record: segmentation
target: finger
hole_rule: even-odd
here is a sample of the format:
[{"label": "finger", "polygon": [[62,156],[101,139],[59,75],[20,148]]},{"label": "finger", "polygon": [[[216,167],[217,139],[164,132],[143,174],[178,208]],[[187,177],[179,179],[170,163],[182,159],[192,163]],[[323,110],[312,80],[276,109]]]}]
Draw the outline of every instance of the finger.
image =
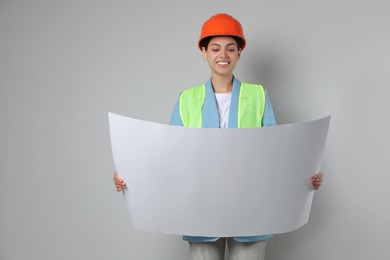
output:
[{"label": "finger", "polygon": [[117,191],[121,191],[125,189],[126,187],[126,185],[116,185],[115,184]]},{"label": "finger", "polygon": [[319,186],[321,185],[321,181],[318,181],[318,180],[314,182],[314,185]]},{"label": "finger", "polygon": [[311,184],[313,188],[314,189],[318,189],[320,187],[321,183],[320,181],[316,179],[312,179]]},{"label": "finger", "polygon": [[114,184],[117,185],[119,185],[123,183],[123,180],[114,180]]},{"label": "finger", "polygon": [[118,176],[120,175],[116,175],[115,177],[114,175],[114,182],[117,184],[121,185],[125,185],[125,184],[124,180],[120,177]]},{"label": "finger", "polygon": [[313,183],[317,183],[321,184],[323,180],[323,177],[320,175],[316,176],[313,176],[311,180],[312,180]]},{"label": "finger", "polygon": [[117,187],[122,188],[126,187],[126,184],[124,183],[115,183],[114,185]]}]

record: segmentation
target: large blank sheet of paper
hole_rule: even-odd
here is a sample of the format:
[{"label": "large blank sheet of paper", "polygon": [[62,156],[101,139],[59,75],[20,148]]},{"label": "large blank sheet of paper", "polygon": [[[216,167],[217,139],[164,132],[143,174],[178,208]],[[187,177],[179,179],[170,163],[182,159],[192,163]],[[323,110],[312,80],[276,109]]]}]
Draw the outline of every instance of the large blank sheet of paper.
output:
[{"label": "large blank sheet of paper", "polygon": [[143,121],[109,113],[110,134],[115,167],[127,185],[124,195],[133,225],[138,229],[145,231],[185,235],[226,237],[284,233],[297,229],[308,222],[313,195],[310,179],[319,169],[330,121],[330,117],[308,122],[260,128],[242,129],[199,129],[165,125]]}]

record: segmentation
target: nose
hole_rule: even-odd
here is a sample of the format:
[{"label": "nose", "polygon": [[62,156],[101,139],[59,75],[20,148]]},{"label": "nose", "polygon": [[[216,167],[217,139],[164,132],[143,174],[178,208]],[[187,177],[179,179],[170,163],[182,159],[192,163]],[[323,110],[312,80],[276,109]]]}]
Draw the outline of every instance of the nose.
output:
[{"label": "nose", "polygon": [[226,48],[221,48],[221,56],[223,57],[227,57],[227,52]]}]

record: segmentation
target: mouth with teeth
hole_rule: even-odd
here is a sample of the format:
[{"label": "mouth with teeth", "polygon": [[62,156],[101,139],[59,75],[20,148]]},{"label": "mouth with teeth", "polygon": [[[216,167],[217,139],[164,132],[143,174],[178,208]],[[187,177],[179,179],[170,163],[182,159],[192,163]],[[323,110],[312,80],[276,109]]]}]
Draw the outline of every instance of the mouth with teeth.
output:
[{"label": "mouth with teeth", "polygon": [[225,61],[220,61],[216,63],[219,65],[226,65],[230,63],[231,62]]}]

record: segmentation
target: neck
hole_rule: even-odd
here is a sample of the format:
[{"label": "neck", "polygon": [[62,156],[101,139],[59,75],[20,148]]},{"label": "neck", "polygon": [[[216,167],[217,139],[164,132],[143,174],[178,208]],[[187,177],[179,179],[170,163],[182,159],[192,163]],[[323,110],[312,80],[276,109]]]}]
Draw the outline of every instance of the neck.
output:
[{"label": "neck", "polygon": [[228,93],[232,92],[232,88],[233,82],[232,84],[233,79],[233,75],[226,75],[228,76],[222,75],[212,75],[211,82],[215,93]]}]

